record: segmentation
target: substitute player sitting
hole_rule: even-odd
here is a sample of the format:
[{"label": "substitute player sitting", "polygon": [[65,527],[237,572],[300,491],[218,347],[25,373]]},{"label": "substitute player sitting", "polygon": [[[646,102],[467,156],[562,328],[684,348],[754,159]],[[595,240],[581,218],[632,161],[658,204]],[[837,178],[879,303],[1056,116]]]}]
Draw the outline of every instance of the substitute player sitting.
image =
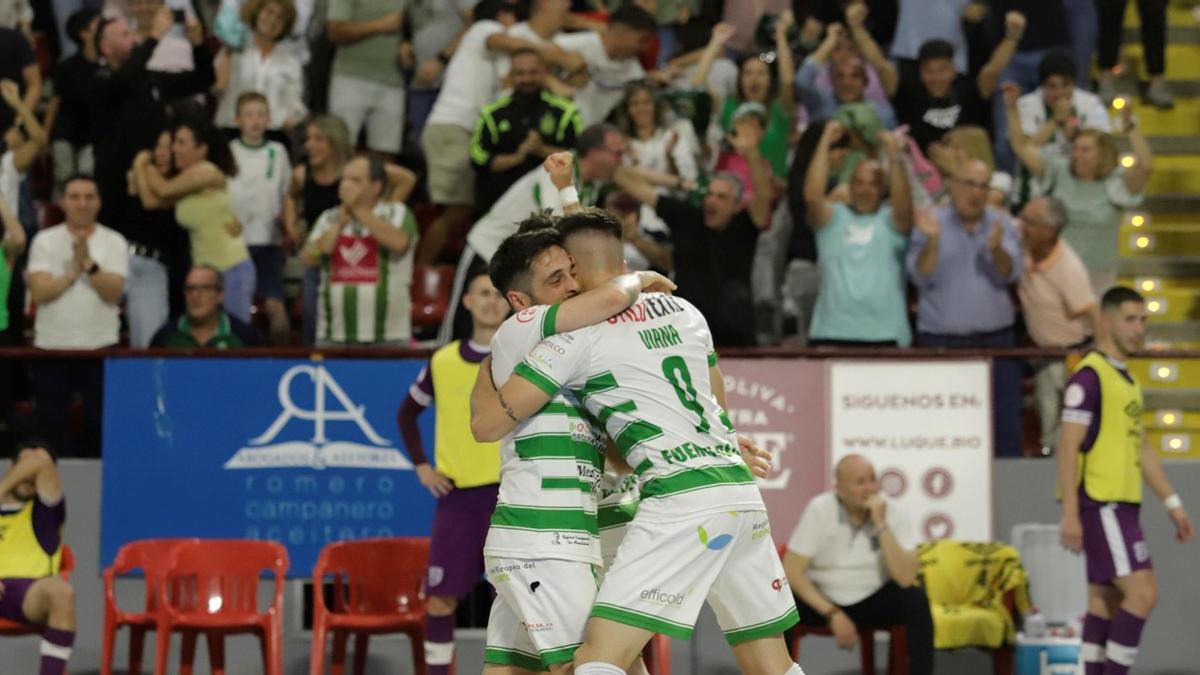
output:
[{"label": "substitute player sitting", "polygon": [[[701,605],[709,601],[744,673],[759,675],[796,675],[803,672],[788,656],[781,633],[797,622],[797,613],[770,532],[766,511],[750,470],[742,460],[733,428],[712,385],[722,380],[706,319],[689,302],[659,294],[642,294],[633,307],[605,323],[542,340],[514,370],[514,376],[486,401],[477,387],[472,399],[472,424],[477,436],[516,428],[555,397],[569,391],[599,420],[641,482],[641,502],[611,569],[607,572],[588,623],[585,642],[575,654],[577,675],[623,675],[655,632],[683,639],[690,639]],[[608,283],[624,269],[620,224],[600,211],[564,216],[560,224],[584,289]]]},{"label": "substitute player sitting", "polygon": [[1095,349],[1079,363],[1065,390],[1061,434],[1058,450],[1058,486],[1062,504],[1061,536],[1064,547],[1085,553],[1088,582],[1088,612],[1084,622],[1082,653],[1086,675],[1126,675],[1134,664],[1144,625],[1157,600],[1157,583],[1139,520],[1143,478],[1162,501],[1182,543],[1193,535],[1193,525],[1166,476],[1158,454],[1146,440],[1142,426],[1142,388],[1127,370],[1126,360],[1142,348],[1148,315],[1143,297],[1129,288],[1115,286],[1103,295]]},{"label": "substitute player sitting", "polygon": [[65,499],[54,455],[46,445],[38,442],[27,442],[17,447],[11,466],[0,480],[0,618],[42,628],[40,675],[65,675],[75,637],[75,590],[58,575],[62,552],[62,530],[65,519]]},{"label": "substitute player sitting", "polygon": [[[483,265],[469,272],[462,301],[472,320],[472,332],[468,339],[456,340],[437,350],[411,387],[398,413],[398,426],[421,483],[438,499],[433,523],[426,586],[428,601],[425,638],[425,657],[430,675],[448,675],[454,656],[455,613],[459,600],[468,595],[483,576],[483,545],[497,497],[500,469],[499,447],[497,443],[478,443],[469,431],[470,396],[481,362],[490,351],[491,339],[510,311],[507,303],[491,282]],[[422,411],[436,402],[434,466],[426,457],[417,418]]]}]

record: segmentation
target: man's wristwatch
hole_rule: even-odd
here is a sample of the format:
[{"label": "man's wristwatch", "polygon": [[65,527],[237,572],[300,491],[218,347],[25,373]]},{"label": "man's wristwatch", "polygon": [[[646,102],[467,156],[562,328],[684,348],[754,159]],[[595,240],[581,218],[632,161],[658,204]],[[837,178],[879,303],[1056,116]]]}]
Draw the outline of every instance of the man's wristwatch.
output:
[{"label": "man's wristwatch", "polygon": [[86,273],[89,277],[100,271],[100,267],[97,263],[93,261],[91,265],[87,268]]}]

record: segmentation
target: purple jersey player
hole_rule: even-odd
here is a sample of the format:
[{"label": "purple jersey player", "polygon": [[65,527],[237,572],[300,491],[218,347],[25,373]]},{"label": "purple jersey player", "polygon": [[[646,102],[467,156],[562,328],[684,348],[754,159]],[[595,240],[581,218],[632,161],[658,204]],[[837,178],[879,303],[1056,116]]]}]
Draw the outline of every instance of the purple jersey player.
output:
[{"label": "purple jersey player", "polygon": [[[469,594],[482,577],[484,569],[483,548],[497,498],[500,462],[498,443],[477,443],[470,434],[470,395],[481,361],[488,355],[492,336],[508,315],[508,306],[481,267],[467,277],[467,291],[461,300],[473,319],[470,340],[454,341],[436,352],[411,388],[397,415],[400,431],[421,482],[438,500],[434,518],[426,590],[429,600],[427,613],[425,652],[430,675],[446,675],[453,660],[455,611],[459,600]],[[436,396],[435,467],[427,458],[417,424],[419,412],[434,403]]]},{"label": "purple jersey player", "polygon": [[1065,388],[1061,438],[1058,450],[1058,484],[1062,502],[1061,538],[1065,548],[1085,553],[1088,579],[1088,613],[1084,621],[1082,653],[1086,675],[1127,675],[1137,655],[1142,630],[1157,599],[1157,584],[1139,518],[1143,478],[1163,502],[1182,542],[1193,536],[1192,524],[1165,474],[1157,452],[1146,443],[1142,428],[1142,392],[1124,365],[1127,359],[1142,348],[1147,317],[1144,299],[1134,290],[1117,286],[1103,295],[1095,351],[1086,355]]}]

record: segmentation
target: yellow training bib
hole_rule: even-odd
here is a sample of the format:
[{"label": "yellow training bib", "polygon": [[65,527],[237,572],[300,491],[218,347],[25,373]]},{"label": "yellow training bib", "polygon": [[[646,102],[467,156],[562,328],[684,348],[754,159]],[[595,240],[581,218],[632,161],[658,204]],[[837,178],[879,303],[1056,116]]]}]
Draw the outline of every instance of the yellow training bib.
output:
[{"label": "yellow training bib", "polygon": [[1142,498],[1141,450],[1143,439],[1142,422],[1143,400],[1140,385],[1128,379],[1100,352],[1093,351],[1081,360],[1076,370],[1090,366],[1098,375],[1101,392],[1100,427],[1091,451],[1078,454],[1078,475],[1085,492],[1091,499],[1102,502],[1140,503]]},{"label": "yellow training bib", "polygon": [[460,489],[499,483],[500,465],[499,442],[481,443],[475,440],[470,429],[470,395],[475,383],[480,365],[466,360],[461,356],[460,341],[454,341],[436,351],[431,358],[430,369],[434,392],[436,409],[434,462],[438,470],[447,475]]}]

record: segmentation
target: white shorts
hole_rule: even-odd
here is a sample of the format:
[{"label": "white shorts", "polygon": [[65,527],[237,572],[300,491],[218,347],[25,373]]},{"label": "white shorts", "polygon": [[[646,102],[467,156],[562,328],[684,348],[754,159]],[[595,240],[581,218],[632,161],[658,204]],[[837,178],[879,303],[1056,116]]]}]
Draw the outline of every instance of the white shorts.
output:
[{"label": "white shorts", "polygon": [[486,575],[497,594],[489,615],[484,662],[489,664],[508,665],[535,671],[547,670],[551,665],[572,662],[576,648],[582,643],[588,615],[596,596],[597,588],[594,566],[587,563],[558,560],[533,560],[487,557],[485,561]]},{"label": "white shorts", "polygon": [[629,523],[615,526],[600,530],[599,536],[601,547],[601,551],[603,566],[597,570],[597,579],[602,584],[607,571],[611,569],[620,546],[629,530]]},{"label": "white shorts", "polygon": [[780,634],[798,622],[798,613],[775,546],[766,511],[744,511],[731,513],[725,512],[673,522],[649,522],[636,517],[621,544],[612,568],[608,570],[591,615],[685,640],[690,638],[702,604],[708,601],[730,645]]},{"label": "white shorts", "polygon": [[392,86],[343,75],[333,74],[330,85],[328,105],[330,112],[338,116],[346,123],[350,136],[351,146],[355,145],[360,131],[365,123],[366,129],[366,146],[373,150],[386,153],[397,153],[401,150],[404,121],[404,90],[402,86]]}]

